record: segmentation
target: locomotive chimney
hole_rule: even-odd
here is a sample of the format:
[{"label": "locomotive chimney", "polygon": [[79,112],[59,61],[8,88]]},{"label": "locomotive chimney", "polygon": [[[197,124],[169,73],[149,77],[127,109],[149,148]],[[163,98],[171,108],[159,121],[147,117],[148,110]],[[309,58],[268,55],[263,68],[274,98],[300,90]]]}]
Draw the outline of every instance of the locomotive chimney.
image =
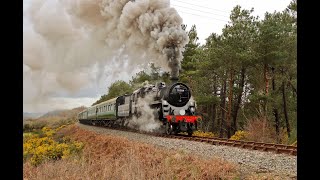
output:
[{"label": "locomotive chimney", "polygon": [[174,76],[170,78],[170,79],[172,83],[173,84],[178,82],[179,78]]}]

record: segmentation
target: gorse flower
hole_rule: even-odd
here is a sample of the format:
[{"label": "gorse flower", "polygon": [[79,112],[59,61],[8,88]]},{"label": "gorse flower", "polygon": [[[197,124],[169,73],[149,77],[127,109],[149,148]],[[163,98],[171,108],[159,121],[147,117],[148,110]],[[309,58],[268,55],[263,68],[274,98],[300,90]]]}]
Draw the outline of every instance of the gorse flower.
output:
[{"label": "gorse flower", "polygon": [[232,137],[231,135],[230,140],[245,140],[248,135],[248,132],[239,130],[240,131],[236,131],[236,132]]},{"label": "gorse flower", "polygon": [[79,153],[82,149],[83,147],[83,143],[79,142],[72,141],[70,138],[65,138],[64,136],[62,143],[60,143],[54,140],[52,136],[56,133],[57,129],[59,130],[63,128],[62,126],[54,130],[47,127],[42,128],[41,133],[42,133],[44,137],[39,137],[39,135],[29,135],[25,137],[23,147],[23,156],[25,161],[29,159],[32,165],[37,165],[41,164],[44,160],[55,160],[63,158],[67,158],[72,155],[75,154]]},{"label": "gorse flower", "polygon": [[193,136],[206,137],[214,137],[215,136],[214,133],[210,132],[204,132],[200,130],[198,130],[194,132],[193,135]]}]

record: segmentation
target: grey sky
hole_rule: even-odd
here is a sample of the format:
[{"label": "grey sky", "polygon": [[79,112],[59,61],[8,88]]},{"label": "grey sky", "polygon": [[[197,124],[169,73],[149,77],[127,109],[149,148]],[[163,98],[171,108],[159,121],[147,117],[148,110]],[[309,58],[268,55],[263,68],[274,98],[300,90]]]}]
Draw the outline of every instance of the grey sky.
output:
[{"label": "grey sky", "polygon": [[231,10],[237,5],[241,5],[240,6],[245,9],[249,9],[254,8],[253,15],[258,16],[263,20],[265,12],[283,11],[288,5],[292,1],[288,0],[222,0],[196,0],[198,1],[190,0],[171,0],[171,4],[179,13],[182,18],[184,23],[190,28],[194,24],[196,25],[199,39],[200,43],[204,43],[206,38],[212,33],[214,32],[218,34],[221,34],[223,27],[228,23]]},{"label": "grey sky", "polygon": [[[223,0],[225,1],[217,0],[171,0],[171,6],[175,8],[179,13],[183,20],[183,23],[187,25],[187,31],[194,24],[196,25],[200,44],[203,44],[208,36],[213,33],[221,34],[223,28],[228,22],[230,13],[233,8],[238,5],[245,9],[249,9],[254,8],[254,12],[253,15],[258,15],[262,20],[266,11],[267,12],[282,11],[289,5],[290,0]],[[77,91],[71,93],[58,88],[53,97],[44,102],[40,102],[36,104],[28,102],[29,97],[37,96],[37,94],[32,94],[34,86],[31,84],[33,83],[31,79],[25,79],[28,67],[24,67],[24,89],[23,112],[45,112],[57,109],[72,108],[82,105],[89,106],[98,99],[101,95],[105,94],[109,85],[116,80],[123,80],[128,81],[135,72],[128,73],[130,74],[124,72],[115,76],[117,79],[112,79],[106,74],[101,75],[98,80]],[[24,18],[23,27],[24,30],[30,28],[30,25],[26,18],[27,8],[32,0],[24,0],[23,3]],[[49,81],[43,81],[49,83]]]}]

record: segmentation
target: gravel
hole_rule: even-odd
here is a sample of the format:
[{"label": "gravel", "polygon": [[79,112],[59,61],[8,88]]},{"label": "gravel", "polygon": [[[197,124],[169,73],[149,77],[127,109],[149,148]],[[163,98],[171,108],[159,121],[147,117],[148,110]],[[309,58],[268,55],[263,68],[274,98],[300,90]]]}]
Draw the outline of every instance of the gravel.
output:
[{"label": "gravel", "polygon": [[260,151],[243,149],[234,147],[226,146],[222,146],[213,145],[201,142],[194,142],[185,140],[165,138],[161,137],[155,137],[137,133],[114,130],[106,128],[83,125],[78,123],[77,125],[82,128],[88,130],[96,132],[100,134],[106,134],[119,136],[124,137],[130,140],[135,141],[152,144],[158,147],[170,149],[181,150],[188,153],[196,154],[204,158],[220,158],[228,161],[233,162],[239,165],[241,174],[254,173],[269,173],[274,174],[281,177],[281,179],[296,179],[297,173],[297,157],[295,156],[283,154],[277,154],[270,152],[264,152]]}]

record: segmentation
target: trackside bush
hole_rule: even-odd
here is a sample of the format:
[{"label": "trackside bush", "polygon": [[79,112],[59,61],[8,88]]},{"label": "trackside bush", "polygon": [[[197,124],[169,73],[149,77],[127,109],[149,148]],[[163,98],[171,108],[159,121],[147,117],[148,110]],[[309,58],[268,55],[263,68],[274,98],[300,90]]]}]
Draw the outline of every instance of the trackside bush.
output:
[{"label": "trackside bush", "polygon": [[248,137],[248,132],[239,130],[240,131],[236,131],[236,132],[232,137],[231,135],[230,140],[246,140],[247,135]]},{"label": "trackside bush", "polygon": [[193,136],[206,137],[215,137],[214,133],[210,132],[206,132],[199,130],[193,132]]},{"label": "trackside bush", "polygon": [[64,138],[58,142],[53,139],[53,135],[55,134],[57,130],[63,128],[62,126],[56,129],[51,129],[47,127],[43,127],[40,134],[29,134],[24,137],[23,150],[23,157],[24,161],[30,160],[31,164],[36,166],[40,164],[46,160],[55,160],[63,158],[67,158],[71,156],[80,152],[84,145],[80,142],[73,141],[69,138]]}]

